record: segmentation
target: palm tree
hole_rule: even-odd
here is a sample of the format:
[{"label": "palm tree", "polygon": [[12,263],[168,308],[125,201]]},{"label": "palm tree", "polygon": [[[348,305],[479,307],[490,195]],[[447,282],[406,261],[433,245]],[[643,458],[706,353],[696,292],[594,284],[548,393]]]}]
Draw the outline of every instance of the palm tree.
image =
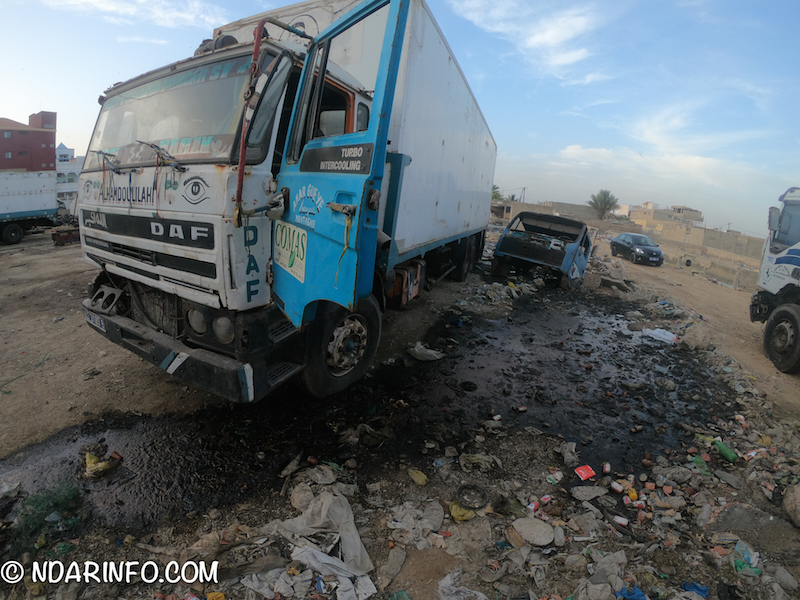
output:
[{"label": "palm tree", "polygon": [[602,219],[608,214],[619,207],[618,200],[610,191],[601,189],[597,195],[591,195],[591,200],[586,202],[597,212],[599,219]]},{"label": "palm tree", "polygon": [[493,183],[492,190],[492,200],[502,200],[503,198],[502,194],[500,193],[500,189],[498,185],[494,184]]},{"label": "palm tree", "polygon": [[511,202],[515,202],[516,200],[516,195],[514,194],[510,194],[507,198],[508,201]]}]

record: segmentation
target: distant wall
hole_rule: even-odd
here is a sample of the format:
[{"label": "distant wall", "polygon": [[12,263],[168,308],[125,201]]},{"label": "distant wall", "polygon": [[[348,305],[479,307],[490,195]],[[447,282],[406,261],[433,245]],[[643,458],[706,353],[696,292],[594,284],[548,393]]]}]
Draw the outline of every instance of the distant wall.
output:
[{"label": "distant wall", "polygon": [[555,210],[552,206],[541,204],[532,204],[513,201],[514,202],[503,201],[499,203],[492,204],[492,216],[496,219],[501,220],[504,224],[511,221],[517,215],[521,212],[534,212],[546,214],[554,214]]},{"label": "distant wall", "polygon": [[544,202],[534,206],[549,207],[553,212],[563,216],[570,216],[583,221],[597,218],[597,213],[592,207],[587,204],[574,204],[558,202]]},{"label": "distant wall", "polygon": [[656,219],[655,211],[649,210],[637,210],[631,212],[631,220],[655,238],[659,240],[669,241],[711,248],[724,252],[760,260],[765,240],[761,238],[746,236],[736,232],[727,232],[697,227],[676,221]]}]

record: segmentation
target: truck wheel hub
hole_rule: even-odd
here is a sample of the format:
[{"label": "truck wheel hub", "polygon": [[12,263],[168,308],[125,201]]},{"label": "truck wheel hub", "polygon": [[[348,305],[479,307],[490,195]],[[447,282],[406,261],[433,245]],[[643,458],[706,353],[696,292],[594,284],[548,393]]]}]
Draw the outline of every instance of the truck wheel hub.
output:
[{"label": "truck wheel hub", "polygon": [[774,328],[772,339],[772,346],[777,352],[783,354],[790,351],[794,346],[796,333],[790,322],[786,321],[783,321]]},{"label": "truck wheel hub", "polygon": [[353,370],[362,359],[366,351],[368,339],[368,334],[366,324],[360,315],[351,315],[340,323],[333,332],[327,347],[326,364],[334,376],[342,376]]}]

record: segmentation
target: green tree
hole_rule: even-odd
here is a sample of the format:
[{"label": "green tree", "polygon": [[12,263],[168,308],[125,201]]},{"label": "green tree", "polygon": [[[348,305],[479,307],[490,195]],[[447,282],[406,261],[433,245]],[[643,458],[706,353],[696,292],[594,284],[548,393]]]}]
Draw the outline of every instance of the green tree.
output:
[{"label": "green tree", "polygon": [[492,200],[502,200],[503,198],[502,194],[500,193],[500,189],[498,185],[494,184],[493,183],[492,190]]},{"label": "green tree", "polygon": [[618,200],[610,191],[601,189],[597,195],[591,195],[591,200],[586,202],[597,212],[599,219],[602,219],[608,214],[619,207]]},{"label": "green tree", "polygon": [[509,194],[506,199],[510,202],[515,202],[516,200],[516,195],[514,194]]}]

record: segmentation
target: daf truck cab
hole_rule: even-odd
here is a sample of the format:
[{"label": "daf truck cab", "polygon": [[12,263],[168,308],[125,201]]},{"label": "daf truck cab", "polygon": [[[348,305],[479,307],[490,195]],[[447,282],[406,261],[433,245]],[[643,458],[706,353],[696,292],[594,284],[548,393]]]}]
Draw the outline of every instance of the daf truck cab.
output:
[{"label": "daf truck cab", "polygon": [[[83,305],[87,321],[101,334],[183,380],[237,402],[258,400],[289,378],[299,377],[307,390],[317,397],[334,395],[364,375],[374,357],[381,334],[382,313],[391,297],[417,294],[426,269],[437,265],[464,277],[478,253],[488,221],[496,146],[475,99],[424,0],[369,0],[359,3],[314,0],[221,27],[191,58],[149,72],[106,90],[79,184],[82,247],[86,259],[101,268]],[[321,32],[306,33],[310,22]]]},{"label": "daf truck cab", "polygon": [[800,371],[800,187],[792,187],[779,197],[782,208],[772,207],[769,212],[769,237],[765,244],[758,282],[759,291],[753,296],[750,307],[750,321],[767,322],[764,331],[764,352],[781,372],[794,373]]}]

